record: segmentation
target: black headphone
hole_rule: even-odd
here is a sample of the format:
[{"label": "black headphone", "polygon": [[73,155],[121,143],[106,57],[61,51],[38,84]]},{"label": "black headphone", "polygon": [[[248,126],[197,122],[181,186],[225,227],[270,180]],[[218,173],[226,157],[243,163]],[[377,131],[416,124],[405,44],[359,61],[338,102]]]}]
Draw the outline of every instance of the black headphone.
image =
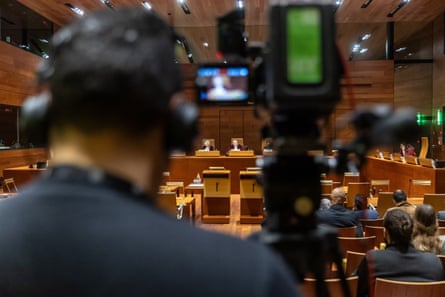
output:
[{"label": "black headphone", "polygon": [[[183,152],[191,152],[195,141],[199,133],[199,122],[198,120],[199,114],[197,106],[193,103],[189,102],[181,102],[170,111],[169,110],[165,132],[165,146],[168,153],[180,151]],[[48,144],[49,125],[51,120],[50,116],[51,96],[47,91],[30,97],[25,100],[21,108],[20,127],[22,131],[26,132],[31,142],[42,144]]]}]

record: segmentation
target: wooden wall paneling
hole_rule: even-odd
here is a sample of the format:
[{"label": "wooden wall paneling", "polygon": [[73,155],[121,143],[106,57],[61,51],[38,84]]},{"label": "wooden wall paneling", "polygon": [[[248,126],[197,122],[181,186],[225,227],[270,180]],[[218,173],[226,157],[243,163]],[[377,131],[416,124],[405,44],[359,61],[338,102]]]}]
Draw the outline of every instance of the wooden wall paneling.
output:
[{"label": "wooden wall paneling", "polygon": [[395,66],[394,81],[395,82],[394,95],[395,108],[410,106],[417,111],[427,115],[431,115],[432,109],[432,65],[428,63],[424,64],[399,64]]},{"label": "wooden wall paneling", "polygon": [[[219,131],[220,127],[219,108],[213,107],[204,107],[200,109],[200,117],[199,121],[200,125],[200,139],[209,138],[213,138],[215,141],[215,148],[221,151],[223,154],[226,148],[227,147],[221,147],[220,142]],[[200,141],[199,143],[200,147],[202,144]]]},{"label": "wooden wall paneling", "polygon": [[249,108],[244,111],[244,131],[243,136],[245,145],[248,145],[249,149],[254,150],[255,154],[262,154],[261,145],[261,124],[260,120],[255,117],[254,113],[253,108]]},{"label": "wooden wall paneling", "polygon": [[0,104],[6,104],[20,106],[24,99],[35,91],[34,86],[34,78],[35,68],[41,60],[41,58],[35,55],[4,42],[0,42]]},{"label": "wooden wall paneling", "polygon": [[228,109],[230,108],[225,109],[221,108],[219,112],[220,124],[220,135],[219,133],[220,141],[219,139],[220,145],[220,150],[222,154],[226,152],[230,146],[232,137],[244,137],[244,129],[243,125],[244,121],[244,114],[243,110],[237,109]]},{"label": "wooden wall paneling", "polygon": [[42,161],[43,162],[48,160],[48,153],[46,149],[42,148],[35,148],[31,149],[23,149],[1,150],[0,153],[0,166],[1,174],[3,174],[3,169],[8,168],[22,166]]},{"label": "wooden wall paneling", "polygon": [[433,32],[433,66],[432,89],[433,107],[434,109],[441,108],[445,105],[445,45],[445,17],[443,13],[434,21]]}]

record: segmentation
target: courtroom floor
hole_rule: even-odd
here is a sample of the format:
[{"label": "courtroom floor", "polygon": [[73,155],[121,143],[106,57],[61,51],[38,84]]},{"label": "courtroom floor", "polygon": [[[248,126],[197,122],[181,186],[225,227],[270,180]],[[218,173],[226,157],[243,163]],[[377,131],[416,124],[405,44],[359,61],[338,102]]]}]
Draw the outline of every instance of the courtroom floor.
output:
[{"label": "courtroom floor", "polygon": [[237,237],[244,238],[255,232],[261,231],[261,224],[240,224],[240,201],[239,194],[231,194],[231,209],[230,222],[227,224],[214,224],[202,223],[201,218],[201,200],[198,194],[197,196],[196,203],[196,219],[195,223],[196,227],[217,232],[223,233]]}]

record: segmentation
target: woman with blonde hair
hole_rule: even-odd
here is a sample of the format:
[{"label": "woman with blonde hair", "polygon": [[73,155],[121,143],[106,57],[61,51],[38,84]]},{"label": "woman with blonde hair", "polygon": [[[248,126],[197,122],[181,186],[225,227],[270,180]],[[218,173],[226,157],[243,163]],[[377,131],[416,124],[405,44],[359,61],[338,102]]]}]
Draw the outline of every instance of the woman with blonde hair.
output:
[{"label": "woman with blonde hair", "polygon": [[415,248],[422,251],[426,251],[431,252],[437,254],[445,254],[444,245],[439,236],[438,225],[436,216],[436,212],[432,206],[428,204],[417,205],[414,215],[414,221],[413,238],[412,242]]}]

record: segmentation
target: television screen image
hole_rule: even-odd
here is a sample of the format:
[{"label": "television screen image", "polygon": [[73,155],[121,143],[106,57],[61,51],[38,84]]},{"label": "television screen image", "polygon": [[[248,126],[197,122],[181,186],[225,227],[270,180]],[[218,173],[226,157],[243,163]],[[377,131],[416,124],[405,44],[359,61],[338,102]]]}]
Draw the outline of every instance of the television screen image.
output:
[{"label": "television screen image", "polygon": [[198,95],[199,103],[246,103],[249,98],[249,70],[247,66],[237,66],[215,65],[210,66],[199,66],[197,73],[197,77]]}]

